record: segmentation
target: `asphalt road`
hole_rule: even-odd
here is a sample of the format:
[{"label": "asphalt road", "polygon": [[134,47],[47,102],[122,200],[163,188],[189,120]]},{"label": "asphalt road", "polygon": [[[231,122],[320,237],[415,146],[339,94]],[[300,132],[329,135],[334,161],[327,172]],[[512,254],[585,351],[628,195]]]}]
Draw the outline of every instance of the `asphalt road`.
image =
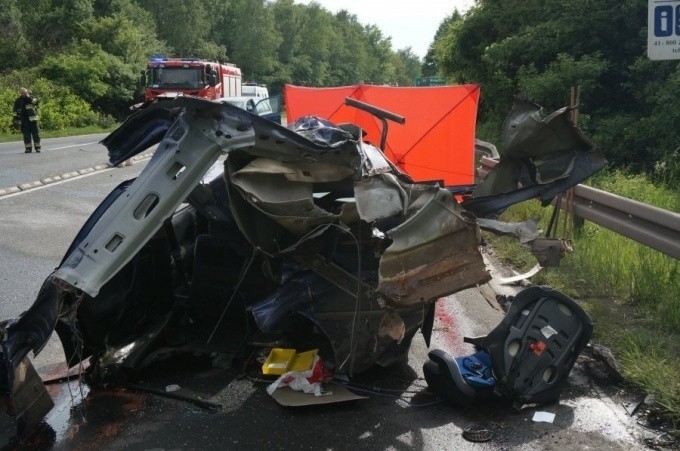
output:
[{"label": "asphalt road", "polygon": [[107,134],[96,134],[43,140],[41,153],[24,153],[22,142],[0,143],[0,189],[29,182],[39,181],[45,178],[99,165],[108,163],[107,149],[99,143]]},{"label": "asphalt road", "polygon": [[[421,370],[428,351],[421,337],[416,335],[407,363],[357,376],[352,382],[369,389],[374,393],[360,392],[366,399],[322,406],[283,408],[265,393],[266,383],[254,379],[251,366],[217,369],[202,361],[184,360],[152,369],[139,380],[148,389],[162,390],[174,383],[193,398],[214,403],[221,407],[209,410],[194,403],[127,388],[92,390],[81,382],[51,384],[48,390],[57,404],[40,427],[18,447],[29,449],[292,449],[456,449],[505,450],[596,449],[642,449],[644,433],[624,409],[621,403],[640,400],[616,386],[602,385],[588,377],[587,362],[577,366],[558,405],[528,407],[519,412],[502,403],[482,403],[467,409],[455,408],[440,402],[429,393]],[[133,166],[103,169],[0,197],[0,319],[15,317],[31,305],[43,280],[57,265],[82,224],[107,193],[119,183],[139,173],[145,161],[136,161]],[[21,153],[21,143],[0,144],[0,187],[21,184],[107,162],[99,136],[44,141],[42,155]],[[438,301],[433,346],[459,356],[471,351],[461,338],[485,334],[503,317],[475,288]],[[32,361],[44,379],[61,374],[61,346],[54,336],[43,352]],[[492,431],[493,439],[485,443],[470,443],[461,436],[463,428],[482,427]],[[0,415],[0,445],[12,449],[13,421]],[[553,424],[532,421],[535,411],[546,411],[556,414]]]}]

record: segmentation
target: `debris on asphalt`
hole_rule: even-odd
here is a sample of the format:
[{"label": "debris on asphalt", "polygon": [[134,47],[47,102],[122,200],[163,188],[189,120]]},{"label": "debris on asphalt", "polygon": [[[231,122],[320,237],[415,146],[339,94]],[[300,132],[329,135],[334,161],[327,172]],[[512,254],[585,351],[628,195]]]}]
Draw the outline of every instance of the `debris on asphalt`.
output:
[{"label": "debris on asphalt", "polygon": [[536,264],[535,266],[528,271],[522,274],[518,274],[514,276],[508,277],[499,278],[498,281],[501,285],[511,285],[520,283],[524,282],[527,283],[529,278],[537,274],[542,268],[540,264]]},{"label": "debris on asphalt", "polygon": [[176,389],[166,390],[167,387],[158,388],[142,382],[138,383],[127,384],[126,388],[130,390],[149,393],[160,396],[188,402],[204,409],[212,411],[218,411],[222,409],[222,405],[221,403],[202,398],[202,397],[190,390],[180,388]]},{"label": "debris on asphalt", "polygon": [[553,423],[555,418],[555,414],[553,413],[542,411],[536,411],[531,419],[535,422],[540,422]]},{"label": "debris on asphalt", "polygon": [[632,402],[628,403],[624,403],[623,406],[629,416],[633,416],[636,412],[642,403],[643,402]]},{"label": "debris on asphalt", "polygon": [[462,433],[463,438],[469,441],[474,442],[486,442],[491,440],[493,436],[492,432],[488,429],[473,427],[464,429]]},{"label": "debris on asphalt", "polygon": [[[321,359],[316,353],[312,354],[313,362],[310,368],[306,370],[298,371],[294,370],[285,372],[275,381],[268,386],[266,390],[269,395],[272,395],[274,391],[280,388],[287,387],[295,391],[300,391],[309,394],[313,394],[317,397],[332,394],[323,390],[323,384],[332,380],[333,376],[332,372],[325,368]],[[293,366],[288,363],[288,367]]]},{"label": "debris on asphalt", "polygon": [[653,437],[649,437],[644,439],[645,444],[653,449],[669,448],[676,444],[677,440],[673,435],[667,432],[664,432]]}]

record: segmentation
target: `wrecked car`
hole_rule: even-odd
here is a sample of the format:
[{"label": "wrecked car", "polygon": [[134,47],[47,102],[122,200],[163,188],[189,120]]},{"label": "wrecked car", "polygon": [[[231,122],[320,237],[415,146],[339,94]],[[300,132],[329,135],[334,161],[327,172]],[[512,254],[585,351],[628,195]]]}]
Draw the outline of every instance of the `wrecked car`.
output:
[{"label": "wrecked car", "polygon": [[[183,352],[239,358],[252,343],[284,344],[295,349],[317,348],[327,368],[336,373],[352,375],[375,365],[385,366],[405,359],[413,336],[420,330],[429,344],[436,299],[490,280],[480,250],[480,217],[489,216],[515,202],[539,196],[544,199],[585,179],[605,163],[579,134],[560,129],[561,139],[571,139],[560,174],[547,174],[530,153],[509,156],[513,172],[489,179],[502,189],[477,187],[477,196],[467,187],[447,187],[437,182],[415,182],[391,163],[379,148],[363,141],[361,129],[354,124],[334,124],[316,117],[303,117],[287,128],[227,103],[188,97],[152,103],[131,115],[125,123],[104,140],[113,166],[158,143],[155,154],[137,178],[122,183],[109,194],[82,227],[56,270],[47,277],[32,307],[18,318],[1,323],[3,368],[0,372],[0,390],[13,398],[23,380],[29,351],[39,352],[54,330],[59,336],[69,368],[89,359],[88,380],[93,385],[106,386],[130,380],[140,368]],[[521,114],[509,127],[518,130],[524,117],[534,126],[537,112],[522,104]],[[581,172],[579,163],[585,153],[598,163]],[[556,152],[564,154],[563,140]],[[548,151],[538,157],[547,162]]]}]

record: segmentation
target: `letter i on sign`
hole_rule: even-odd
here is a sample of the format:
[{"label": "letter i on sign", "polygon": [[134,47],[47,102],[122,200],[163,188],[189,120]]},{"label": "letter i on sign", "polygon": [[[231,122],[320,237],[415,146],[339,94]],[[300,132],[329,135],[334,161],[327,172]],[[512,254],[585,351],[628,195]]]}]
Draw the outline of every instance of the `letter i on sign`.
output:
[{"label": "letter i on sign", "polygon": [[658,37],[667,37],[673,35],[673,7],[669,5],[664,5],[655,7],[654,14],[654,35]]}]

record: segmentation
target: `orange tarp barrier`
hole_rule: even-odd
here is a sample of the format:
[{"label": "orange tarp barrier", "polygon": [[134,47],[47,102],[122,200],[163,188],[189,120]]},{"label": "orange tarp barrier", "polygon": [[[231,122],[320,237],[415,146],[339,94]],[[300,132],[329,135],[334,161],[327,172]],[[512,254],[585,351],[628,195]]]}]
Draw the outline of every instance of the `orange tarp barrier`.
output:
[{"label": "orange tarp barrier", "polygon": [[350,97],[404,117],[407,121],[402,125],[388,120],[388,133],[384,154],[396,165],[416,181],[443,180],[446,186],[469,184],[474,183],[474,149],[475,129],[479,91],[479,85],[467,85],[424,87],[399,87],[360,85],[326,88],[314,88],[286,85],[284,91],[287,118],[288,124],[304,116],[318,116],[336,124],[351,122],[363,128],[367,133],[365,140],[379,148],[382,122],[369,114],[344,104],[345,97]]}]

